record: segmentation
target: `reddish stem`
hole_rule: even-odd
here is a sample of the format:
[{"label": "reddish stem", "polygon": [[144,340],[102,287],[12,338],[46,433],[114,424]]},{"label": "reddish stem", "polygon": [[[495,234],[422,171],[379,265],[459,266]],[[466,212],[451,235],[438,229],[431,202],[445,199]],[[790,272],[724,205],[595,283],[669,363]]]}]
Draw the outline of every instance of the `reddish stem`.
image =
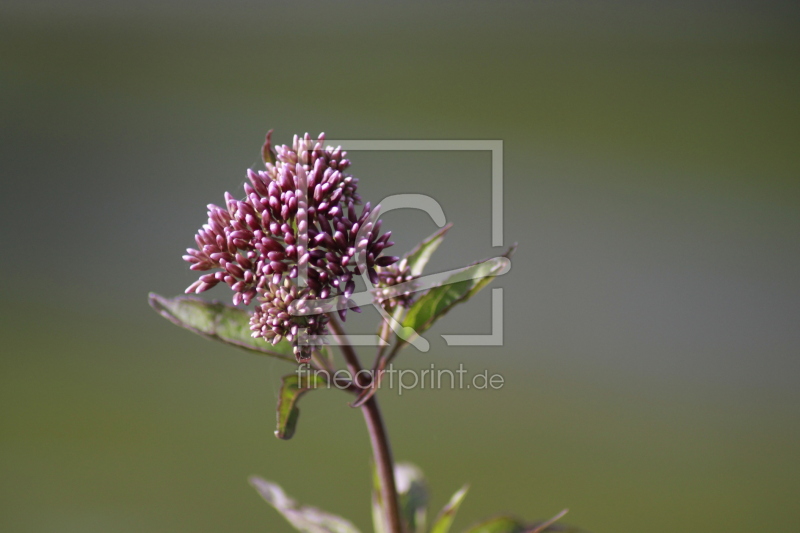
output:
[{"label": "reddish stem", "polygon": [[[388,533],[403,533],[400,515],[398,498],[394,473],[394,465],[388,435],[376,398],[373,396],[361,406],[369,434],[379,481],[384,514],[388,529]],[[341,325],[335,317],[330,316],[330,327],[339,339],[339,345],[354,382],[357,382],[357,376],[362,367],[354,350],[347,340],[346,334]]]}]

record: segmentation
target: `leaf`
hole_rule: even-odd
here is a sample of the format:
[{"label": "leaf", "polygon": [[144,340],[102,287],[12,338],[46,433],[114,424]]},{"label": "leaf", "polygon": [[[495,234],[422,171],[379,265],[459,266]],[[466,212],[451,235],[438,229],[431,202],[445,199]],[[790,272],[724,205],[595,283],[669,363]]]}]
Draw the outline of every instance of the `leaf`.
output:
[{"label": "leaf", "polygon": [[218,341],[264,355],[269,355],[292,362],[296,362],[290,343],[284,340],[274,346],[262,339],[252,338],[249,326],[250,314],[244,310],[218,302],[209,302],[193,297],[181,296],[169,299],[152,292],[149,296],[149,303],[157,312],[175,324],[206,338]]},{"label": "leaf", "polygon": [[[394,468],[396,488],[398,493],[399,507],[405,533],[426,533],[425,524],[427,507],[429,496],[426,482],[422,471],[415,465],[408,463],[397,463]],[[373,480],[372,503],[373,525],[375,533],[388,533],[389,529],[386,523],[379,479],[374,463],[372,467]]]},{"label": "leaf", "polygon": [[382,497],[380,487],[380,480],[377,471],[376,466],[373,461],[371,464],[372,470],[372,478],[373,484],[371,501],[372,499],[372,514],[374,533],[389,533],[388,525],[387,525],[384,513]]},{"label": "leaf", "polygon": [[433,524],[430,533],[448,533],[454,519],[455,515],[466,496],[470,486],[466,485],[455,493],[450,500],[440,512]]},{"label": "leaf", "polygon": [[267,502],[286,518],[289,523],[299,531],[305,533],[359,533],[358,529],[350,522],[338,516],[330,514],[315,508],[305,506],[301,507],[284,493],[280,486],[254,476],[249,479],[251,484]]},{"label": "leaf", "polygon": [[274,130],[270,129],[266,135],[265,142],[262,148],[262,159],[265,165],[268,163],[275,164],[276,160],[275,154],[271,146],[271,136]]},{"label": "leaf", "polygon": [[588,533],[587,531],[565,524],[557,524],[553,522],[563,516],[561,513],[552,519],[544,522],[534,523],[528,533]]},{"label": "leaf", "polygon": [[431,327],[435,321],[448,312],[452,307],[469,299],[492,281],[493,277],[506,272],[510,266],[510,258],[516,247],[512,247],[502,256],[486,260],[462,270],[446,279],[441,285],[432,288],[417,300],[410,308],[403,322],[404,327],[413,328],[419,334]]},{"label": "leaf", "polygon": [[[404,262],[409,268],[410,273],[414,278],[421,275],[430,258],[438,247],[442,243],[447,232],[452,228],[452,224],[448,224],[421,242],[416,246],[401,259],[399,265],[402,270]],[[390,325],[389,321],[384,319],[379,325],[378,334],[381,338],[387,340],[390,333]],[[401,323],[405,315],[406,309],[402,306],[397,306],[392,315],[392,320]],[[364,391],[357,401],[351,406],[358,407],[371,396],[375,392]]]},{"label": "leaf", "polygon": [[507,516],[498,516],[468,528],[464,533],[525,533],[528,529],[525,524],[513,517]]},{"label": "leaf", "polygon": [[404,257],[410,269],[411,274],[416,277],[421,275],[430,258],[443,241],[446,234],[452,227],[452,224],[447,224],[439,230],[420,243]]},{"label": "leaf", "polygon": [[567,510],[564,510],[549,520],[532,524],[527,524],[512,516],[500,516],[492,518],[471,527],[467,529],[464,533],[588,533],[582,530],[567,525],[555,524],[554,522],[562,517],[566,514]]},{"label": "leaf", "polygon": [[429,494],[424,475],[418,467],[409,463],[400,463],[395,465],[395,479],[398,495],[401,517],[408,533],[425,533],[425,526]]},{"label": "leaf", "polygon": [[277,409],[277,429],[274,434],[280,439],[289,440],[294,434],[299,414],[299,409],[296,404],[300,397],[306,392],[327,384],[326,379],[320,374],[310,371],[301,375],[296,373],[287,375],[283,377]]}]

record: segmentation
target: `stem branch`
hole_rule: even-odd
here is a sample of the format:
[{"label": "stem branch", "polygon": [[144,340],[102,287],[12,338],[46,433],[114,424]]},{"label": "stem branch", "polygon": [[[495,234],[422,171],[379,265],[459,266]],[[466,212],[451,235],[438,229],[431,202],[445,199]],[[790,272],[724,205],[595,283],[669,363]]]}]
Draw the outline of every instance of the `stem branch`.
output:
[{"label": "stem branch", "polygon": [[340,322],[331,314],[329,317],[329,323],[338,340],[338,344],[351,375],[350,379],[358,385],[358,374],[362,369],[360,362],[354,349],[350,344],[346,334]]}]

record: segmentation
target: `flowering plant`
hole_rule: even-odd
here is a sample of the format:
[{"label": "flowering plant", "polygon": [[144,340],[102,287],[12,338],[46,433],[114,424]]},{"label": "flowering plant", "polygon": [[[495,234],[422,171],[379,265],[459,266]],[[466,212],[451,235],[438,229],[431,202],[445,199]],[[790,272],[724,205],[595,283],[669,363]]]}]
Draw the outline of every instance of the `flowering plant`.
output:
[{"label": "flowering plant", "polygon": [[[300,365],[299,371],[283,377],[277,412],[277,437],[288,440],[295,433],[299,412],[296,403],[303,393],[332,384],[354,395],[352,406],[363,410],[374,454],[373,518],[376,533],[447,533],[468,488],[462,488],[426,528],[427,488],[420,470],[409,464],[394,464],[387,433],[375,394],[390,361],[452,307],[467,300],[509,268],[513,247],[505,254],[443,275],[421,276],[428,261],[451,227],[447,224],[402,258],[384,254],[393,245],[390,232],[381,233],[380,206],[363,205],[357,191],[358,180],[347,172],[351,164],[343,150],[325,145],[324,137],[295,136],[292,145],[272,146],[270,132],[262,149],[265,170],[249,170],[243,197],[225,193],[225,206],[208,205],[208,221],[195,235],[196,248],[190,248],[183,257],[194,271],[206,272],[187,288],[186,293],[201,293],[223,282],[233,291],[232,305],[185,296],[168,299],[151,293],[150,305],[169,320],[204,337]],[[294,502],[277,485],[254,477],[250,482],[297,530],[312,533],[354,533],[358,530],[347,520]],[[383,318],[376,337],[377,351],[369,371],[363,367],[343,327],[349,309],[360,313],[359,305],[374,304]],[[552,525],[563,513],[549,521],[530,525],[508,516],[495,517],[468,529],[469,533],[511,533],[577,530]],[[341,378],[328,345],[337,344],[346,365],[348,378]],[[355,293],[359,278],[368,290]]]}]

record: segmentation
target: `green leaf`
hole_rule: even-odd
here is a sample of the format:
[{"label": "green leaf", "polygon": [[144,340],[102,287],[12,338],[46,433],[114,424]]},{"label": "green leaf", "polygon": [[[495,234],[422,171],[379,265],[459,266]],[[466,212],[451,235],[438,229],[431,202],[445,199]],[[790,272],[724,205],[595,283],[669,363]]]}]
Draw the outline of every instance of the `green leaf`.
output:
[{"label": "green leaf", "polygon": [[429,533],[448,533],[457,512],[461,504],[465,498],[469,489],[468,485],[466,485],[455,493],[450,500],[440,512],[435,521]]},{"label": "green leaf", "polygon": [[305,533],[359,533],[358,529],[350,522],[338,516],[330,514],[312,507],[300,506],[292,499],[288,497],[278,485],[254,476],[249,479],[250,483],[268,503],[284,516],[289,523],[299,531]]},{"label": "green leaf", "polygon": [[292,362],[296,362],[290,342],[283,340],[276,345],[272,345],[264,340],[253,338],[249,326],[250,314],[244,310],[218,302],[209,302],[193,297],[181,296],[169,299],[152,292],[149,296],[149,303],[157,312],[175,324],[206,338],[211,339],[264,355],[269,355]]},{"label": "green leaf", "polygon": [[549,520],[531,524],[527,524],[514,517],[508,516],[500,516],[492,518],[471,527],[463,533],[588,533],[583,530],[566,525],[554,523],[565,515],[568,510],[564,510]]},{"label": "green leaf", "polygon": [[371,499],[372,507],[372,514],[374,533],[389,533],[388,525],[387,525],[385,517],[381,492],[380,487],[380,480],[377,471],[376,466],[373,461],[371,464],[372,470],[372,479],[373,483]]},{"label": "green leaf", "polygon": [[[404,264],[407,265],[412,276],[417,277],[421,275],[430,258],[438,247],[442,243],[447,232],[452,228],[452,224],[448,224],[421,242],[413,249],[405,255],[398,265],[400,269],[404,268]],[[378,330],[378,335],[383,339],[388,339],[390,332],[390,326],[389,321],[383,320],[380,324]],[[406,309],[401,306],[397,306],[392,315],[392,319],[400,324],[405,316]],[[362,400],[366,400],[372,395],[369,391],[365,391],[359,399],[353,404],[353,408],[361,405]]]},{"label": "green leaf", "polygon": [[[427,507],[429,496],[426,482],[422,471],[414,465],[409,463],[398,463],[394,467],[396,488],[398,493],[399,507],[405,533],[426,533],[425,524]],[[372,468],[373,487],[372,494],[372,509],[373,525],[375,533],[388,533],[380,487],[380,482],[374,462]]]},{"label": "green leaf", "polygon": [[270,129],[266,135],[265,142],[262,148],[262,159],[265,165],[268,163],[274,164],[276,161],[276,157],[274,152],[271,146],[271,136],[274,130]]},{"label": "green leaf", "polygon": [[430,258],[443,241],[446,234],[452,227],[452,224],[447,224],[439,230],[420,243],[404,257],[410,269],[411,274],[416,277],[421,275]]},{"label": "green leaf", "polygon": [[541,522],[534,523],[528,533],[587,533],[586,531],[572,526],[561,524],[556,524],[555,522],[561,519],[569,510],[565,509],[549,520]]},{"label": "green leaf", "polygon": [[424,475],[418,467],[409,463],[400,463],[395,465],[395,479],[398,495],[401,518],[408,533],[425,533],[425,526],[429,494]]},{"label": "green leaf", "polygon": [[468,528],[464,533],[525,533],[528,529],[525,524],[513,517],[507,516],[498,516]]},{"label": "green leaf", "polygon": [[282,378],[282,384],[277,409],[277,429],[274,434],[279,438],[286,440],[290,439],[294,434],[299,414],[299,409],[296,404],[300,397],[306,392],[326,385],[327,381],[323,376],[312,371],[299,375],[296,373],[287,375]]},{"label": "green leaf", "polygon": [[505,272],[510,266],[510,258],[516,247],[512,247],[502,256],[486,260],[462,270],[446,279],[441,285],[434,287],[424,294],[411,306],[403,322],[404,327],[413,328],[419,334],[431,327],[435,321],[445,314],[453,307],[458,304],[466,301],[491,282],[494,277]]}]

